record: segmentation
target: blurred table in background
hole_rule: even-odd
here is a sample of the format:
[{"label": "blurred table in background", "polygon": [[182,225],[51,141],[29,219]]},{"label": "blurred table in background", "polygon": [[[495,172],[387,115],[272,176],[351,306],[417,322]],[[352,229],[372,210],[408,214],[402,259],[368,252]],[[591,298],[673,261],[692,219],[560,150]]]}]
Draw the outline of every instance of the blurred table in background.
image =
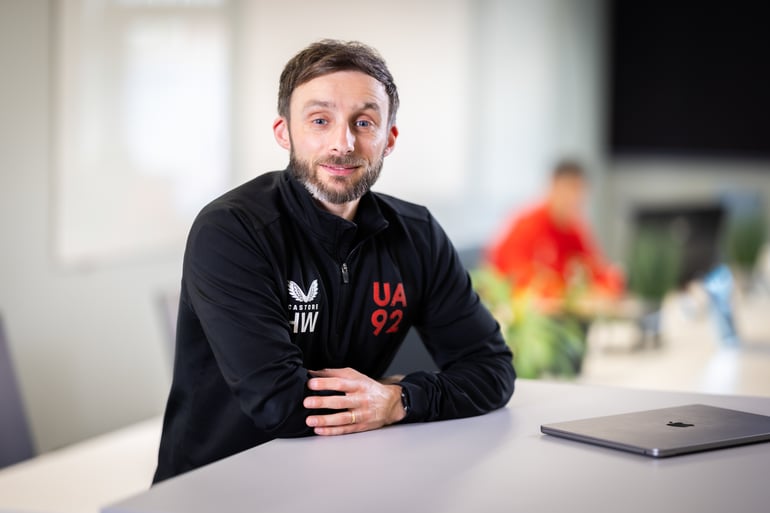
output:
[{"label": "blurred table in background", "polygon": [[671,293],[664,302],[660,314],[660,344],[637,349],[631,341],[638,339],[637,327],[624,323],[599,323],[589,332],[588,351],[578,382],[596,384],[665,390],[674,390],[726,394],[770,396],[770,293],[760,291],[751,295],[738,296],[735,301],[735,319],[741,341],[737,346],[729,346],[719,339],[719,331],[706,303],[689,293]]},{"label": "blurred table in background", "polygon": [[156,463],[161,429],[161,418],[157,417],[58,450],[52,451],[0,470],[0,512],[71,513],[95,513],[105,504],[147,490],[151,482]]}]

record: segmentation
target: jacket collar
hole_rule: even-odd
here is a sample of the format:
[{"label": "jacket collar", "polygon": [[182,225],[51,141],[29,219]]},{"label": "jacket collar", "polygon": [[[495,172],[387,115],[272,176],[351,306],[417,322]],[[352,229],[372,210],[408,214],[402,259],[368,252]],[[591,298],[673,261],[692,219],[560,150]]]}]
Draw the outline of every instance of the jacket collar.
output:
[{"label": "jacket collar", "polygon": [[347,220],[323,210],[302,183],[295,179],[289,168],[283,171],[283,179],[281,183],[281,192],[284,202],[292,218],[306,231],[321,243],[325,250],[341,262],[346,260],[351,251],[361,242],[388,227],[388,222],[383,215],[376,198],[376,193],[369,191],[361,197],[353,222]]}]

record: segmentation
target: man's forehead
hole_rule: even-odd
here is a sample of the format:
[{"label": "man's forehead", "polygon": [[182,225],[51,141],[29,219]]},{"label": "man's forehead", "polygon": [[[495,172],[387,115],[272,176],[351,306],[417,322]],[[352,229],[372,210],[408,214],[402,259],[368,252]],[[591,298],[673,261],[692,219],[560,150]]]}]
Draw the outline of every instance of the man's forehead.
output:
[{"label": "man's forehead", "polygon": [[332,109],[344,107],[351,107],[361,110],[371,109],[380,112],[387,108],[388,98],[384,85],[375,78],[360,71],[339,71],[316,77],[296,87],[292,94],[291,103],[303,110],[310,108],[327,108]]}]

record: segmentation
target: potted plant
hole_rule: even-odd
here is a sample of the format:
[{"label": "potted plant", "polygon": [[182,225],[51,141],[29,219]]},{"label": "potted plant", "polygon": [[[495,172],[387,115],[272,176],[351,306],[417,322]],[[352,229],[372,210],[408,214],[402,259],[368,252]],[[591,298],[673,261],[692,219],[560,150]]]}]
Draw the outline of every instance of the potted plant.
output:
[{"label": "potted plant", "polygon": [[[513,352],[513,360],[518,375],[523,378],[560,377],[572,377],[579,373],[586,348],[585,335],[587,330],[578,317],[570,314],[568,308],[557,315],[544,314],[536,305],[535,297],[526,290],[515,290],[510,280],[490,267],[480,267],[470,273],[475,288],[481,298],[501,325],[501,329],[506,342]],[[575,294],[567,294],[567,305]]]},{"label": "potted plant", "polygon": [[755,271],[760,255],[766,239],[767,227],[761,212],[754,212],[746,215],[736,216],[728,221],[724,243],[727,262],[732,266],[743,289],[747,289],[752,280],[752,276]]}]

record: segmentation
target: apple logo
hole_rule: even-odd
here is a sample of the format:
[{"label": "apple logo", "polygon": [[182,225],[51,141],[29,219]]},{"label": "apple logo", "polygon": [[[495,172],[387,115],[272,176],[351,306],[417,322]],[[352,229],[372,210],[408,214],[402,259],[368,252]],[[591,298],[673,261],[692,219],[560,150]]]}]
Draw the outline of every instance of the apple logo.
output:
[{"label": "apple logo", "polygon": [[667,423],[667,426],[681,428],[692,427],[695,425],[694,424],[682,422],[677,422],[671,421]]}]

